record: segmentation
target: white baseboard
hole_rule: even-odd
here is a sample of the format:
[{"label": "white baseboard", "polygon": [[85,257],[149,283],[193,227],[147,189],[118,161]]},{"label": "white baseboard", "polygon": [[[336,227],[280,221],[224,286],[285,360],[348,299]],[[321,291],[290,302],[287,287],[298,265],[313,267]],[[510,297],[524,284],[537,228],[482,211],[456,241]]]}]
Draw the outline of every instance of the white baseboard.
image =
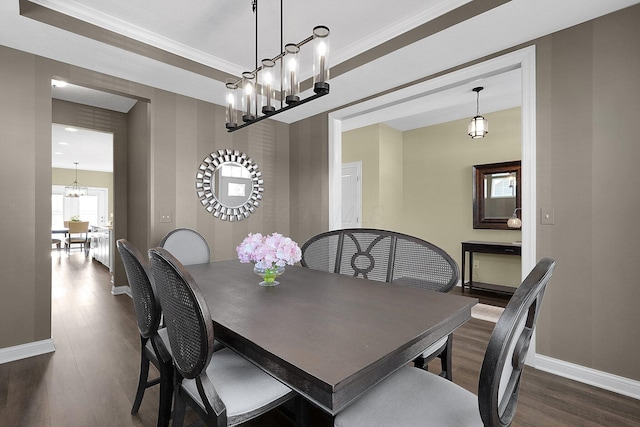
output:
[{"label": "white baseboard", "polygon": [[47,339],[39,341],[15,346],[6,348],[0,349],[0,364],[2,364],[18,360],[53,352],[56,350],[52,339]]},{"label": "white baseboard", "polygon": [[122,286],[112,286],[112,290],[111,291],[112,295],[120,295],[125,294],[130,296],[131,298],[130,287],[126,285]]},{"label": "white baseboard", "polygon": [[566,378],[607,390],[637,399],[640,399],[640,381],[630,379],[568,362],[542,355],[536,354],[534,358],[534,368]]}]

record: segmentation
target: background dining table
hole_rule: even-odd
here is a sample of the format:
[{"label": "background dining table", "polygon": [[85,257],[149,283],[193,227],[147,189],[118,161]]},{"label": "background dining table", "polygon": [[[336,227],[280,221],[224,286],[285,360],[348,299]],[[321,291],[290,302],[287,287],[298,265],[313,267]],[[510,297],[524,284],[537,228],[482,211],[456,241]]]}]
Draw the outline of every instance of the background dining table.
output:
[{"label": "background dining table", "polygon": [[280,285],[273,287],[259,286],[260,277],[253,273],[253,265],[232,260],[185,266],[199,286],[210,309],[216,338],[295,390],[329,414],[334,415],[368,389],[413,359],[430,345],[451,333],[471,318],[471,308],[477,303],[477,299],[367,280],[295,266],[287,266],[285,273],[278,278]]}]

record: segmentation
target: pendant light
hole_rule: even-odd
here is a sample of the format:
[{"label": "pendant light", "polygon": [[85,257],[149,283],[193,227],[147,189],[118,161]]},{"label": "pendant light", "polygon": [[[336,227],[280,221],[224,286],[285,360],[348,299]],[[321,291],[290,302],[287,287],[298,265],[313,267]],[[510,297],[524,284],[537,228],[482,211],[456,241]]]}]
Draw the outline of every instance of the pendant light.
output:
[{"label": "pendant light", "polygon": [[65,197],[75,197],[86,196],[88,193],[88,188],[78,184],[77,175],[77,168],[78,162],[74,162],[75,166],[75,180],[72,185],[65,187]]},{"label": "pendant light", "polygon": [[483,90],[483,87],[476,87],[472,89],[477,95],[477,108],[476,115],[470,121],[468,125],[468,134],[471,138],[476,139],[483,138],[488,132],[488,120],[479,114],[479,92]]},{"label": "pendant light", "polygon": [[[273,58],[262,59],[260,67],[257,60],[258,34],[258,0],[251,0],[251,6],[255,15],[256,39],[256,61],[254,70],[244,72],[241,78],[226,80],[227,95],[226,106],[226,128],[228,132],[233,132],[242,128],[326,95],[330,93],[329,76],[329,28],[323,25],[319,25],[313,28],[312,35],[298,43],[289,43],[283,46],[283,1],[280,0],[280,32],[281,52]],[[313,94],[303,98],[301,94],[301,62],[307,58],[301,54],[302,47],[309,43],[313,46],[312,64],[313,73],[312,86]]]}]

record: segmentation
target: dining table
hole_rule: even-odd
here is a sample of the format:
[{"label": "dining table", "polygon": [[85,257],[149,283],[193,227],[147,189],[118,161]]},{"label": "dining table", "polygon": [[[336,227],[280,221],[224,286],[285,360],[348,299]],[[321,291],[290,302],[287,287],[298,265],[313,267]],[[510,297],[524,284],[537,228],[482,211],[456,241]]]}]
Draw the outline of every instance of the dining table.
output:
[{"label": "dining table", "polygon": [[471,309],[478,299],[324,272],[299,266],[287,266],[276,287],[259,286],[261,278],[254,273],[252,264],[243,264],[238,259],[185,266],[200,288],[213,320],[215,338],[294,390],[307,400],[333,416],[382,380],[417,357],[424,349],[454,331],[471,318]]}]

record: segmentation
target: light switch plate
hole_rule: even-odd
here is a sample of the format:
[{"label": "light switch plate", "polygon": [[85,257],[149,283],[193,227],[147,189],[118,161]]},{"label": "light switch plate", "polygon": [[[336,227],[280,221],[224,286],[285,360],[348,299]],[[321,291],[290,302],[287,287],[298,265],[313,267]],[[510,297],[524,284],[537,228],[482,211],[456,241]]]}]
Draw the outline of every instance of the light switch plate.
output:
[{"label": "light switch plate", "polygon": [[165,213],[161,213],[160,216],[159,222],[162,223],[168,223],[172,222],[172,214],[169,212],[163,212]]},{"label": "light switch plate", "polygon": [[540,217],[541,225],[554,225],[554,209],[552,208],[541,208],[541,213]]}]

